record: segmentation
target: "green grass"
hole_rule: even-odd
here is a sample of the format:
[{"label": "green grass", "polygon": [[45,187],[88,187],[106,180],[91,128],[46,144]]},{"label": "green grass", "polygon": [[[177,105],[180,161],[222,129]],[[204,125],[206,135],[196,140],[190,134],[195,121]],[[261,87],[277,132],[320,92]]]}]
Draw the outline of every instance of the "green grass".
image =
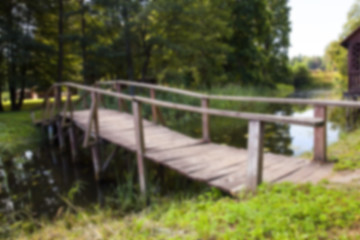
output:
[{"label": "green grass", "polygon": [[[42,99],[24,99],[22,109],[20,110],[25,111],[32,110],[36,108],[38,108],[42,106],[44,100]],[[3,101],[3,106],[5,111],[9,111],[11,107],[11,102],[9,101]],[[72,100],[78,100],[79,98],[79,96],[72,96]],[[62,101],[66,101],[66,97],[62,97]],[[54,98],[50,98],[50,102],[54,102]]]},{"label": "green grass", "polygon": [[67,211],[63,214],[59,213],[57,220],[49,222],[45,221],[20,223],[12,227],[18,230],[12,235],[20,239],[195,239],[242,239],[246,240],[259,239],[357,239],[359,232],[357,228],[360,218],[360,193],[358,187],[346,188],[331,188],[327,185],[305,185],[282,184],[273,186],[262,186],[255,197],[242,195],[238,199],[227,197],[222,197],[215,191],[206,193],[194,198],[180,200],[174,199],[163,199],[139,213],[128,214],[124,216],[120,215],[113,209],[96,209],[92,211],[77,210],[77,214]]},{"label": "green grass", "polygon": [[340,140],[329,147],[329,159],[335,161],[335,170],[351,170],[360,168],[360,129],[348,133],[344,133],[340,136]]},{"label": "green grass", "polygon": [[0,113],[0,153],[5,151],[8,152],[15,152],[19,149],[32,146],[31,144],[40,140],[40,135],[38,130],[34,126],[31,119],[30,112],[24,111],[18,112],[8,112]]}]

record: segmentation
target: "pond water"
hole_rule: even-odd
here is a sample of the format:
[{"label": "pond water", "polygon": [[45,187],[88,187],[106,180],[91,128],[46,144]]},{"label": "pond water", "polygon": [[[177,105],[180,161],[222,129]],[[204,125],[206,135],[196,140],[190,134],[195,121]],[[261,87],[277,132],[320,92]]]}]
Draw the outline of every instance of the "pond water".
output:
[{"label": "pond water", "polygon": [[[103,202],[124,208],[125,203],[132,204],[137,198],[137,180],[134,154],[125,150],[120,150],[115,157],[110,166],[103,174],[103,180],[99,183],[94,180],[93,168],[89,150],[81,150],[75,162],[69,154],[70,150],[59,151],[57,147],[43,141],[37,149],[30,149],[11,156],[0,156],[0,214],[5,214],[17,218],[19,211],[29,211],[34,218],[42,215],[55,216],[62,207],[67,205],[67,198],[81,206],[96,203],[103,204]],[[313,129],[309,127],[304,127],[293,125],[267,124],[265,135],[265,149],[272,152],[298,156],[305,152],[312,151],[313,145]],[[149,163],[149,175],[152,195],[158,195],[186,191],[200,192],[208,187],[202,184],[191,181],[172,171],[155,164]],[[223,128],[215,118],[214,123],[220,132],[211,132],[214,137],[214,141],[242,147],[246,147],[246,139],[247,127],[246,122],[234,123],[225,123]],[[288,115],[296,117],[313,117],[313,108],[294,108],[289,105],[275,105],[270,107],[267,112],[282,115]],[[332,144],[338,140],[342,127],[338,120],[334,121],[330,119],[327,124],[328,136],[327,135],[328,144]],[[313,92],[306,95],[300,93],[300,97],[326,97],[328,92]],[[114,147],[106,143],[101,148],[103,158],[107,157]],[[191,121],[184,116],[184,124],[188,126]],[[199,131],[190,132],[190,135],[199,135]],[[289,97],[299,97],[295,93]]]},{"label": "pond water", "polygon": [[[291,138],[291,145],[290,147],[293,152],[293,156],[298,156],[306,152],[312,151],[314,143],[313,141],[314,133],[314,129],[312,128],[296,125],[291,125],[289,129],[289,133]],[[330,145],[334,143],[339,139],[340,131],[340,126],[334,122],[328,121],[326,126],[327,128],[327,144]],[[302,112],[295,112],[290,116],[297,117],[310,117],[314,116],[314,109],[308,109]]]}]

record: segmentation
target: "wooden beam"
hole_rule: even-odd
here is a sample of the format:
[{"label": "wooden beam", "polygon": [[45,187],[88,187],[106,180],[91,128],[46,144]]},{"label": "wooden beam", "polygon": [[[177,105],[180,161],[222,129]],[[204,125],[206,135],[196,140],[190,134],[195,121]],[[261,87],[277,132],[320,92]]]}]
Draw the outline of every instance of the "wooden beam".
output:
[{"label": "wooden beam", "polygon": [[77,152],[76,141],[76,137],[73,125],[71,124],[73,123],[71,123],[68,129],[69,138],[70,142],[70,146],[71,154],[73,162],[75,162],[77,157]]},{"label": "wooden beam", "polygon": [[249,121],[248,126],[249,126],[248,141],[248,162],[246,182],[247,189],[251,191],[255,191],[258,185],[262,183],[263,153],[263,140],[264,130],[263,123],[259,121]]},{"label": "wooden beam", "polygon": [[62,122],[61,119],[59,119],[56,121],[57,129],[57,133],[59,144],[59,146],[61,150],[64,149],[65,145],[63,134]]},{"label": "wooden beam", "polygon": [[[209,124],[209,116],[208,114],[204,112],[202,115],[202,137],[204,142],[210,142]],[[203,109],[207,110],[209,107],[209,99],[207,98],[203,98],[202,100],[201,98],[201,103],[202,109]]]},{"label": "wooden beam", "polygon": [[281,116],[268,114],[264,114],[243,112],[215,109],[207,108],[209,109],[204,109],[197,106],[193,106],[158,100],[153,100],[148,98],[135,96],[133,99],[138,101],[142,103],[152,104],[163,107],[167,108],[180,110],[192,112],[199,113],[203,114],[204,113],[217,116],[235,118],[248,120],[252,120],[266,122],[270,122],[288,124],[295,124],[309,126],[315,126],[324,124],[323,120],[319,118],[298,118],[286,116]]},{"label": "wooden beam", "polygon": [[[83,143],[83,147],[88,147],[89,143],[89,140],[91,135],[93,123],[95,115],[97,115],[97,98],[95,93],[93,91],[91,94],[91,106],[89,116],[88,115],[87,127],[85,131],[84,141]],[[98,125],[94,127],[96,128],[97,132],[96,136],[98,136]]]},{"label": "wooden beam", "polygon": [[322,100],[290,98],[281,98],[259,97],[231,96],[214,95],[198,93],[197,92],[180,89],[158,85],[153,84],[141,83],[132,81],[120,80],[109,80],[111,81],[99,82],[97,84],[104,85],[111,85],[116,83],[120,83],[124,85],[142,87],[142,88],[155,89],[161,91],[183,95],[201,99],[206,98],[216,100],[234,101],[243,102],[261,102],[266,103],[285,104],[308,105],[321,105],[326,106],[349,107],[360,108],[360,102],[347,101],[329,100]]},{"label": "wooden beam", "polygon": [[91,148],[92,158],[94,170],[95,180],[98,181],[100,180],[100,177],[101,165],[99,157],[98,144],[96,143],[91,146]]},{"label": "wooden beam", "polygon": [[[126,111],[126,106],[123,100],[124,99],[119,98],[118,101],[118,107],[119,111]],[[122,91],[122,87],[120,83],[116,83],[115,86],[116,91],[121,94]]]},{"label": "wooden beam", "polygon": [[117,147],[116,145],[114,149],[112,152],[104,163],[101,169],[102,172],[104,172],[107,168],[109,165],[111,161],[114,157],[118,151],[119,149],[118,145]]},{"label": "wooden beam", "polygon": [[319,126],[315,127],[314,132],[314,161],[320,162],[322,163],[326,162],[327,156],[326,158],[327,146],[327,136],[326,129],[327,111],[326,106],[324,106],[316,105],[314,111],[314,117],[324,119],[322,120],[326,123],[322,126]]},{"label": "wooden beam", "polygon": [[[158,123],[158,117],[157,112],[158,114],[157,107],[155,105],[151,105],[152,113],[152,120],[154,123]],[[151,99],[156,99],[156,96],[155,89],[151,88],[150,91],[150,95]]]},{"label": "wooden beam", "polygon": [[144,152],[145,148],[144,144],[143,125],[142,121],[143,121],[141,114],[141,106],[139,102],[133,100],[132,105],[132,109],[134,118],[135,134],[136,145],[137,161],[139,180],[140,189],[142,196],[146,199],[147,192],[146,187],[146,168],[144,158]]}]

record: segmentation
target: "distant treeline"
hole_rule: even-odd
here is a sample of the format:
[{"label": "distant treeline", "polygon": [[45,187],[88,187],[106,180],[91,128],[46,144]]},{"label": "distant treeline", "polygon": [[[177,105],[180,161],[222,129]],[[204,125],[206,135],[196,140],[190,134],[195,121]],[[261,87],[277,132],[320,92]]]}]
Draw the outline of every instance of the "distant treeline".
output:
[{"label": "distant treeline", "polygon": [[22,101],[22,94],[16,99],[16,89],[35,86],[43,90],[55,81],[75,81],[90,84],[99,79],[123,78],[149,82],[160,82],[188,87],[204,86],[210,88],[214,85],[224,84],[229,82],[250,85],[273,86],[277,83],[289,81],[289,72],[287,51],[289,46],[289,35],[290,29],[288,0],[254,0],[248,1],[226,0],[51,0],[0,0],[0,92],[9,91],[13,109],[20,109]]}]

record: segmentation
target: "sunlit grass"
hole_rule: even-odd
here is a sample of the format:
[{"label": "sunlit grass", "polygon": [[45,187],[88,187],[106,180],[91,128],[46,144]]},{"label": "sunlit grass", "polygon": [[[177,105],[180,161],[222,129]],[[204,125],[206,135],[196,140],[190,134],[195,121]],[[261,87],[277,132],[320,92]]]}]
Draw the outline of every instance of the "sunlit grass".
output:
[{"label": "sunlit grass", "polygon": [[[22,108],[20,109],[23,110],[30,110],[41,107],[44,101],[44,99],[40,98],[38,99],[24,99]],[[5,111],[9,111],[11,108],[11,103],[8,99],[7,101],[3,101],[3,106]],[[79,96],[75,95],[76,96],[72,96],[72,100],[75,101],[79,99]],[[49,98],[50,102],[52,103],[54,102],[54,98]],[[67,98],[63,96],[61,101],[65,101],[66,99]]]},{"label": "sunlit grass", "polygon": [[336,161],[335,168],[337,170],[357,169],[360,168],[360,129],[354,130],[356,131],[341,134],[339,141],[335,143],[329,147],[329,156],[330,160]]},{"label": "sunlit grass", "polygon": [[282,184],[273,186],[262,186],[255,197],[243,195],[238,198],[222,197],[216,191],[208,192],[197,197],[181,200],[169,198],[159,200],[149,208],[139,213],[135,213],[124,216],[117,214],[115,210],[97,208],[92,212],[80,210],[74,214],[68,212],[61,214],[55,222],[41,222],[41,229],[32,233],[37,228],[29,222],[22,227],[20,223],[15,236],[21,239],[195,239],[242,239],[246,240],[259,239],[351,239],[352,234],[357,233],[356,226],[360,219],[360,194],[357,188],[330,188],[326,185],[305,185]]}]

